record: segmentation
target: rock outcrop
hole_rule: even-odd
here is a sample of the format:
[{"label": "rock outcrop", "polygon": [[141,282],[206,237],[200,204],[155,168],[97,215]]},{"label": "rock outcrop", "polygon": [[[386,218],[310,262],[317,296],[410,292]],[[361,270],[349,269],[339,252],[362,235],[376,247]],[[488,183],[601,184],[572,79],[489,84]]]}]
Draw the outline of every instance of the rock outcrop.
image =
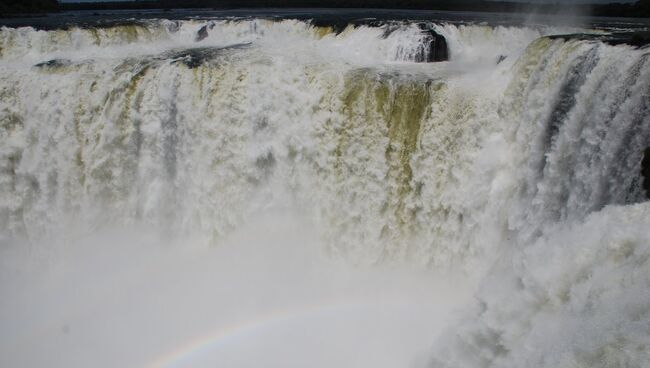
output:
[{"label": "rock outcrop", "polygon": [[425,45],[421,54],[416,56],[415,61],[418,62],[434,62],[447,61],[449,58],[448,46],[445,37],[439,34],[425,24],[421,24],[420,27],[427,36],[425,39]]},{"label": "rock outcrop", "polygon": [[650,146],[644,151],[644,155],[641,164],[641,174],[643,178],[642,186],[646,193],[646,197],[650,200]]}]

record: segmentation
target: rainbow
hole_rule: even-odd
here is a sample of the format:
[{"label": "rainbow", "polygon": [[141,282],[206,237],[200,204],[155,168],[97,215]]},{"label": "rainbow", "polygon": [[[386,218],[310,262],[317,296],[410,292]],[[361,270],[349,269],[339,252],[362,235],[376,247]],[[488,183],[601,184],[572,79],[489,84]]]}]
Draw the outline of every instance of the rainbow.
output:
[{"label": "rainbow", "polygon": [[292,319],[307,317],[320,314],[334,314],[346,310],[367,306],[367,303],[363,303],[359,301],[334,301],[328,303],[311,305],[299,308],[273,311],[258,318],[231,325],[204,335],[182,345],[173,351],[168,352],[157,358],[145,366],[151,368],[161,368],[185,366],[192,357],[200,356],[202,353],[206,353],[221,344],[223,344],[242,336],[266,329],[286,322]]}]

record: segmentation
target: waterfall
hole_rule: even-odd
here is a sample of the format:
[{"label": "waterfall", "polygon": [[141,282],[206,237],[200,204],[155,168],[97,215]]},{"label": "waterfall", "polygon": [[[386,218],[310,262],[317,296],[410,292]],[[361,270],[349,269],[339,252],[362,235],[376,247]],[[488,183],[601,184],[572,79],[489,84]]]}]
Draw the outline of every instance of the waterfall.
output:
[{"label": "waterfall", "polygon": [[427,27],[447,39],[450,61],[416,64],[427,51],[428,34],[416,22],[350,26],[340,31],[299,20],[244,20],[152,20],[112,26],[50,30],[1,28],[0,40],[0,245],[27,238],[30,243],[70,241],[115,226],[145,226],[172,237],[197,237],[203,245],[217,245],[254,214],[271,207],[298,208],[314,222],[330,256],[359,264],[414,263],[441,270],[461,270],[480,281],[477,299],[441,339],[427,364],[436,367],[504,367],[643,366],[648,357],[650,213],[641,173],[644,152],[650,144],[650,50],[589,39],[552,36],[576,32],[562,27],[515,27],[429,23]]}]

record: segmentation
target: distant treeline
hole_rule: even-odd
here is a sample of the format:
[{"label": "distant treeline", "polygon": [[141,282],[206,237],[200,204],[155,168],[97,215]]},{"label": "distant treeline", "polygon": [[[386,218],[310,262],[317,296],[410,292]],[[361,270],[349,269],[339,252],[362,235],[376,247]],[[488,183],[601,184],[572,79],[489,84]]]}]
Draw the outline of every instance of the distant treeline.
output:
[{"label": "distant treeline", "polygon": [[61,5],[65,9],[115,9],[170,8],[212,8],[217,9],[248,8],[360,8],[393,9],[458,10],[493,11],[505,11],[509,12],[537,8],[557,9],[559,6],[534,4],[529,4],[518,2],[470,0],[139,0],[130,2],[76,3],[66,3]]},{"label": "distant treeline", "polygon": [[60,10],[103,10],[126,9],[163,9],[186,8],[211,8],[218,9],[241,8],[316,8],[366,8],[443,10],[466,11],[519,12],[556,13],[565,13],[569,12],[584,13],[601,16],[636,17],[650,17],[650,0],[640,0],[635,3],[622,3],[582,5],[534,4],[506,1],[456,0],[143,0],[131,1],[63,3],[58,4],[56,0],[3,0],[0,4],[0,14],[7,13],[46,12]]},{"label": "distant treeline", "polygon": [[650,18],[650,0],[640,0],[633,4],[622,4],[618,3],[595,5],[592,10],[593,15],[604,16],[634,17],[639,17]]},{"label": "distant treeline", "polygon": [[18,13],[37,13],[54,12],[59,10],[60,6],[57,0],[0,0],[0,15]]}]

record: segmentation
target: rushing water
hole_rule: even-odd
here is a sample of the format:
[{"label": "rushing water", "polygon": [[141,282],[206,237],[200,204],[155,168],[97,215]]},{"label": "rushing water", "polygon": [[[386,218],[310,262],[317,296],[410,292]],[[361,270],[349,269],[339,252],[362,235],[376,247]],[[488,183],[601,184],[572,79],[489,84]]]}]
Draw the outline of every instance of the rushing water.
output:
[{"label": "rushing water", "polygon": [[[336,29],[299,19],[238,19],[142,20],[81,27],[1,28],[0,46],[0,366],[53,366],[386,367],[647,367],[650,356],[650,211],[640,163],[650,142],[650,50],[577,37],[548,37],[576,33],[604,34],[609,30],[537,25],[487,25],[454,21],[398,21]],[[451,60],[434,63],[414,62],[429,52],[425,28],[446,38]]]}]

